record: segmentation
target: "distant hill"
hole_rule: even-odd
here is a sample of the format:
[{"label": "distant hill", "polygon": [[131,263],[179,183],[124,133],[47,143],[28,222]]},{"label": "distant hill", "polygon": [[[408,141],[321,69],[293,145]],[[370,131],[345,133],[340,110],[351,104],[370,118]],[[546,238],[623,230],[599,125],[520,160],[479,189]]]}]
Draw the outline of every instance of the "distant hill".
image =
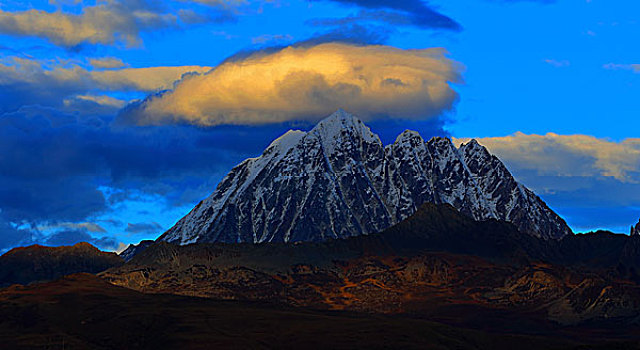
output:
[{"label": "distant hill", "polygon": [[35,245],[19,248],[14,248],[0,257],[0,286],[6,286],[14,284],[27,284],[33,282],[53,280],[65,275],[82,272],[97,273],[124,263],[123,259],[114,253],[103,252],[88,243],[79,243],[72,246],[50,247]]}]

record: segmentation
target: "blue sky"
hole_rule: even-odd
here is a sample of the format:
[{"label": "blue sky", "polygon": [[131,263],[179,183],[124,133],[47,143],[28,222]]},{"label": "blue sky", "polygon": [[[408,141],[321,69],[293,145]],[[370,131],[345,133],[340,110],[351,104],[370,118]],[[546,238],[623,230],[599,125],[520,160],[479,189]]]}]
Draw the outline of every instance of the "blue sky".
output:
[{"label": "blue sky", "polygon": [[[244,158],[258,155],[269,142],[290,128],[308,128],[334,108],[343,107],[361,116],[388,143],[405,128],[417,130],[426,138],[436,135],[451,135],[456,143],[474,137],[500,157],[520,181],[534,190],[578,232],[601,228],[624,232],[640,218],[640,149],[639,130],[640,48],[635,44],[640,28],[635,16],[640,5],[632,1],[577,0],[538,1],[476,0],[391,1],[379,0],[251,1],[224,0],[170,1],[120,0],[88,1],[63,0],[11,1],[0,2],[0,223],[0,250],[36,242],[51,245],[87,240],[105,249],[116,249],[133,242],[158,236],[213,190],[221,177]],[[366,80],[389,82],[383,90],[362,87],[358,78],[343,72],[361,69]],[[299,75],[283,74],[295,68]]]}]

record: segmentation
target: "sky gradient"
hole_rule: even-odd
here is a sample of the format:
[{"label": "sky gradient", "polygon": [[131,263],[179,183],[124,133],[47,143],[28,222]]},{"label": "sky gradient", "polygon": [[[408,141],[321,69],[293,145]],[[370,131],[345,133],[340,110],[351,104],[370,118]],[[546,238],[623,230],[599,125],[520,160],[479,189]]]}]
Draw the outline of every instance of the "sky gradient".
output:
[{"label": "sky gradient", "polygon": [[324,0],[302,1],[183,0],[167,1],[123,0],[83,1],[79,0],[7,1],[0,4],[0,251],[33,243],[56,245],[86,241],[112,251],[143,239],[156,238],[211,192],[229,169],[247,157],[257,156],[274,139],[290,128],[309,129],[317,121],[340,107],[357,114],[388,144],[404,129],[418,130],[425,139],[437,135],[451,136],[456,144],[474,137],[504,161],[515,177],[542,197],[577,233],[601,228],[625,233],[640,217],[640,98],[640,50],[635,42],[640,33],[640,25],[634,18],[640,7],[633,1],[575,0],[456,0],[446,1]]}]

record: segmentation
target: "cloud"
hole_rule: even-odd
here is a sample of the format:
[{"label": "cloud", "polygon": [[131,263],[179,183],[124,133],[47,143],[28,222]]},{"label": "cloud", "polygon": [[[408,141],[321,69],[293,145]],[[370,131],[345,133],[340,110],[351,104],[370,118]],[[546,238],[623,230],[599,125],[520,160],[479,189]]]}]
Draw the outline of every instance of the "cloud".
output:
[{"label": "cloud", "polygon": [[609,70],[629,70],[634,72],[635,73],[640,73],[640,64],[625,64],[609,63],[603,65],[603,68]]},{"label": "cloud", "polygon": [[0,10],[0,33],[19,36],[36,36],[45,38],[55,44],[67,47],[72,47],[83,43],[96,44],[113,44],[117,42],[122,42],[129,46],[135,46],[140,44],[139,33],[142,31],[177,25],[178,18],[174,14],[155,12],[146,2],[133,0],[127,1],[108,0],[93,6],[83,7],[81,14],[65,13],[60,11],[50,12],[34,9],[16,12],[9,12]]},{"label": "cloud", "polygon": [[570,62],[567,60],[559,60],[549,59],[545,59],[544,62],[554,67],[559,68],[566,67],[570,66]]},{"label": "cloud", "polygon": [[34,234],[31,230],[25,229],[19,229],[7,222],[0,220],[0,254],[3,254],[10,249],[17,246],[21,246],[33,244],[32,243],[34,239]]},{"label": "cloud", "polygon": [[35,9],[31,9],[23,11],[6,11],[0,10],[0,34],[41,37],[57,45],[68,48],[75,48],[85,44],[102,44],[106,45],[123,44],[130,48],[141,45],[140,33],[168,28],[178,28],[188,25],[206,22],[212,22],[217,23],[229,21],[234,19],[233,9],[244,2],[232,0],[228,1],[198,1],[212,5],[208,10],[197,13],[189,8],[185,8],[174,2],[162,2],[151,0],[102,0],[93,5],[85,6],[83,2],[74,3],[81,5],[79,12],[62,12],[63,6],[57,6],[57,11],[51,12]]},{"label": "cloud", "polygon": [[178,66],[172,67],[168,66],[166,67],[128,68],[116,70],[93,71],[88,74],[96,84],[96,88],[106,90],[130,90],[151,92],[152,91],[168,89],[173,87],[173,83],[181,78],[184,74],[191,73],[203,73],[209,71],[211,67],[193,66]]},{"label": "cloud", "polygon": [[460,30],[461,26],[454,20],[438,12],[425,1],[419,0],[397,0],[393,1],[377,0],[323,0],[350,6],[356,6],[363,9],[357,15],[338,19],[320,19],[314,22],[317,25],[332,25],[357,22],[370,21],[375,21],[382,22],[393,25],[410,25],[422,28],[435,29]]},{"label": "cloud", "polygon": [[52,225],[44,226],[40,226],[36,228],[39,230],[44,231],[62,228],[74,230],[85,230],[89,232],[96,233],[106,233],[107,231],[101,226],[95,223],[89,222],[71,223],[73,222],[63,222]]},{"label": "cloud", "polygon": [[276,42],[274,43],[283,42],[289,42],[293,40],[292,36],[288,34],[274,34],[276,35],[268,34],[262,34],[262,35],[252,38],[252,43],[255,44],[262,44]]},{"label": "cloud", "polygon": [[103,57],[101,58],[90,58],[89,63],[93,68],[100,69],[105,69],[120,68],[126,66],[126,65],[121,59],[113,57]]},{"label": "cloud", "polygon": [[[235,164],[244,158],[258,154],[275,138],[288,129],[286,125],[257,128],[244,127],[207,129],[193,126],[175,126],[115,128],[111,126],[113,117],[92,117],[72,115],[49,108],[26,107],[0,116],[0,223],[28,226],[34,228],[38,226],[60,226],[71,229],[80,228],[97,216],[110,213],[114,204],[101,188],[106,187],[125,192],[135,190],[144,194],[159,194],[169,206],[191,205],[210,193],[215,186],[215,182]],[[11,229],[13,236],[22,234]],[[237,139],[246,140],[238,144]]]},{"label": "cloud", "polygon": [[391,35],[396,31],[388,26],[374,26],[368,25],[366,26],[355,23],[344,23],[329,31],[316,33],[310,38],[295,44],[296,47],[306,47],[316,45],[323,43],[334,43],[338,42],[342,43],[362,45],[380,45],[386,43]]},{"label": "cloud", "polygon": [[103,250],[109,250],[113,251],[119,249],[119,242],[112,237],[105,236],[96,238],[92,236],[84,230],[64,230],[52,234],[45,239],[44,244],[50,246],[67,246],[82,242],[87,242]]},{"label": "cloud", "polygon": [[[125,101],[94,92],[124,91],[151,92],[172,88],[174,82],[180,79],[185,74],[192,72],[202,73],[208,71],[210,67],[192,66],[102,69],[90,69],[75,61],[30,59],[13,56],[0,59],[0,113],[15,110],[22,106],[37,103],[41,105],[59,108],[68,107],[79,107],[78,103],[90,102],[105,107],[120,108]],[[99,61],[98,65],[112,65],[116,63],[113,59]],[[91,63],[96,65],[96,60]]]},{"label": "cloud", "polygon": [[[106,107],[103,113],[108,113],[109,110],[122,108],[127,102],[126,100],[117,99],[107,95],[76,95],[63,100],[64,106],[70,109],[75,110],[87,110],[91,108],[86,105],[92,105],[95,107]],[[99,114],[101,113],[98,110],[94,109],[94,113]],[[81,106],[78,105],[85,105]]]},{"label": "cloud", "polygon": [[[559,135],[551,133],[544,135],[529,135],[521,133],[516,133],[510,136],[482,138],[476,139],[505,163],[517,179],[532,189],[564,217],[575,230],[581,231],[604,227],[617,228],[621,231],[628,232],[626,227],[636,220],[640,206],[640,139],[632,138],[617,142],[585,135]],[[470,140],[458,138],[453,140],[457,144]],[[612,215],[612,211],[618,211],[617,215]]]},{"label": "cloud", "polygon": [[[121,115],[121,120],[141,125],[156,125],[179,122],[184,122],[201,125],[278,123],[293,120],[316,120],[340,108],[348,109],[366,120],[384,117],[411,119],[427,119],[436,117],[452,108],[457,99],[457,94],[448,84],[461,82],[460,72],[461,66],[446,57],[443,48],[404,50],[386,46],[363,46],[334,43],[305,47],[288,47],[276,52],[258,52],[241,59],[225,62],[204,75],[186,75],[172,90],[151,96],[144,101],[126,108]],[[403,84],[386,84],[391,79]]]},{"label": "cloud", "polygon": [[154,222],[149,223],[128,223],[125,232],[135,234],[143,233],[152,234],[159,234],[164,230],[158,223]]}]

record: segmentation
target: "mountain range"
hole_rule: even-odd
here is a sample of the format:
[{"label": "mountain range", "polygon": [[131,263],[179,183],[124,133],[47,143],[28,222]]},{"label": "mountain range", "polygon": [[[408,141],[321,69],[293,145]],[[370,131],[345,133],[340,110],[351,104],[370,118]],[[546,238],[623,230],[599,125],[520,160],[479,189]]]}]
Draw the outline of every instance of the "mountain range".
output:
[{"label": "mountain range", "polygon": [[393,143],[384,147],[379,137],[354,115],[339,109],[308,132],[292,130],[275,140],[260,157],[248,159],[232,169],[211,194],[157,240],[181,244],[211,242],[242,243],[320,241],[364,235],[379,232],[409,217],[424,203],[450,204],[462,213],[476,220],[498,219],[513,223],[521,232],[545,239],[559,239],[571,233],[567,224],[528,188],[517,182],[502,162],[473,140],[456,148],[449,138],[435,137],[426,142],[417,132],[406,130]]}]

